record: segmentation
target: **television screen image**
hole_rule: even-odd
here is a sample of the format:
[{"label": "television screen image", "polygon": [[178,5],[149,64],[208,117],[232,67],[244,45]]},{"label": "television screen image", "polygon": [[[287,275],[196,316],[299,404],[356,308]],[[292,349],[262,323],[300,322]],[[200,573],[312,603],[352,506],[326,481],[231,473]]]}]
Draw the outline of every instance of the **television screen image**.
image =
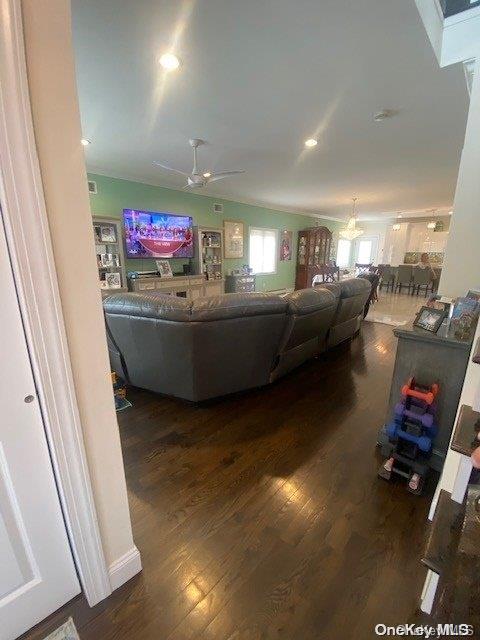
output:
[{"label": "television screen image", "polygon": [[186,216],[129,209],[123,209],[125,240],[127,258],[190,258],[194,256],[193,237],[193,222],[191,216]]}]

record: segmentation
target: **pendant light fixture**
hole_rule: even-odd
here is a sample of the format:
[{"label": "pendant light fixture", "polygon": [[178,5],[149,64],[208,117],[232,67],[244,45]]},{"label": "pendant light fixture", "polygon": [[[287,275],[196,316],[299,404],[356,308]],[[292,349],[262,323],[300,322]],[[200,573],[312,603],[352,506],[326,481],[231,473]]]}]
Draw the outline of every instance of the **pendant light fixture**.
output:
[{"label": "pendant light fixture", "polygon": [[356,228],[356,210],[355,212],[357,197],[352,198],[353,203],[352,208],[352,214],[347,223],[346,227],[340,230],[339,235],[343,238],[351,241],[362,235],[364,232],[363,230]]}]

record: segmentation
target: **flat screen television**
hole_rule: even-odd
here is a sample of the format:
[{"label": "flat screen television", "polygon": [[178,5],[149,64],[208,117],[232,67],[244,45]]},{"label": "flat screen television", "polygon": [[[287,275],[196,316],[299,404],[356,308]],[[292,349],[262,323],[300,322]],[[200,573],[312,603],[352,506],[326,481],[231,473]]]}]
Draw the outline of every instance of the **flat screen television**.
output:
[{"label": "flat screen television", "polygon": [[124,209],[123,214],[125,234],[126,257],[130,259],[141,258],[190,258],[194,256],[193,237],[193,222],[192,217],[165,213],[128,209]]}]

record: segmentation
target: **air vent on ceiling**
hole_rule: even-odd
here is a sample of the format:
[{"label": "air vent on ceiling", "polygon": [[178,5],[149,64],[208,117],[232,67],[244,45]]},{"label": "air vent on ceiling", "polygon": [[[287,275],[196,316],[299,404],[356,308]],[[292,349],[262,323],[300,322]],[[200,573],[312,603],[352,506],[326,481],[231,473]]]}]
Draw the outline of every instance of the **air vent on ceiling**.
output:
[{"label": "air vent on ceiling", "polygon": [[213,207],[214,213],[219,214],[223,214],[223,204],[219,203],[214,203]]},{"label": "air vent on ceiling", "polygon": [[88,181],[88,190],[90,194],[97,194],[97,183],[94,181]]}]

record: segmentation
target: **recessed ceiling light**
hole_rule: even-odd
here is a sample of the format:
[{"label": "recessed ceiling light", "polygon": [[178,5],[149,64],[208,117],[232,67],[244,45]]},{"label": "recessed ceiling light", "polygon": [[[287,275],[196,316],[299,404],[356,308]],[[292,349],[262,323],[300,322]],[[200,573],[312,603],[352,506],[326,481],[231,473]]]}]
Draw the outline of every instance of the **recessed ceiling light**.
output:
[{"label": "recessed ceiling light", "polygon": [[309,148],[315,147],[318,143],[319,142],[315,139],[312,138],[308,139],[304,143],[306,147]]},{"label": "recessed ceiling light", "polygon": [[180,65],[180,61],[178,57],[172,53],[166,53],[161,56],[159,60],[160,64],[165,70],[170,71],[176,70]]},{"label": "recessed ceiling light", "polygon": [[87,146],[91,144],[91,140],[84,138],[82,138],[81,141],[80,141],[83,146]]},{"label": "recessed ceiling light", "polygon": [[207,178],[211,177],[211,173],[209,172],[205,172],[203,175],[203,177]]}]

